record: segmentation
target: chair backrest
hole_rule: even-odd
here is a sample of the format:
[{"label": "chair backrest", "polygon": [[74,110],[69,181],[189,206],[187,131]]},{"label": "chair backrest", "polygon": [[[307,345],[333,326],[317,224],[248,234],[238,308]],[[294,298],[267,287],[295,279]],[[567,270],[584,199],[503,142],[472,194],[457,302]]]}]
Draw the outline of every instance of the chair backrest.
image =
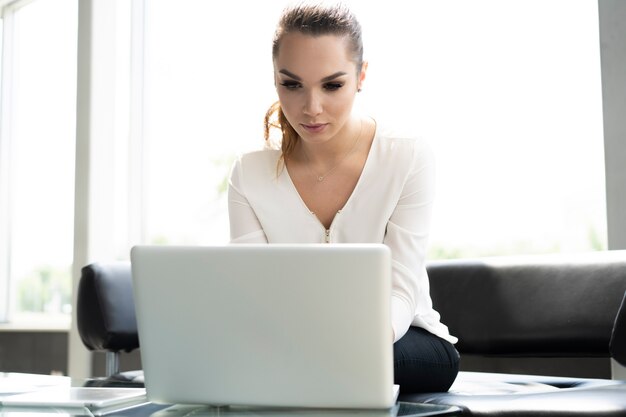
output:
[{"label": "chair backrest", "polygon": [[77,325],[80,336],[84,344],[89,350],[115,352],[124,351],[129,352],[139,347],[133,294],[130,262],[120,262],[107,264],[95,263],[85,266],[82,270],[77,297]]}]

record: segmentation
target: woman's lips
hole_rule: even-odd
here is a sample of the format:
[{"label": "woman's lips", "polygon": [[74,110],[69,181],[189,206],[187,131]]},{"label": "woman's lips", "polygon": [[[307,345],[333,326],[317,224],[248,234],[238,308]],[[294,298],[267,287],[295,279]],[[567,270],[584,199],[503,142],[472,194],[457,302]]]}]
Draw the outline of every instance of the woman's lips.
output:
[{"label": "woman's lips", "polygon": [[318,133],[324,130],[324,128],[328,125],[326,124],[301,124],[301,125],[307,132],[312,133]]}]

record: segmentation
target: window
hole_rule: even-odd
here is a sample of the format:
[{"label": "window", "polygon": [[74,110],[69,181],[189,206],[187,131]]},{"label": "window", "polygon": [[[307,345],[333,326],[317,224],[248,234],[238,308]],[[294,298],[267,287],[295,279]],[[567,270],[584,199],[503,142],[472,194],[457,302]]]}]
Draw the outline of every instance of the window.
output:
[{"label": "window", "polygon": [[0,153],[4,155],[1,184],[3,196],[7,196],[7,202],[1,206],[1,214],[7,233],[0,237],[3,241],[0,265],[10,284],[9,311],[14,321],[38,313],[45,313],[46,319],[68,321],[71,301],[71,270],[73,246],[74,158],[75,133],[77,1],[49,0],[23,3],[17,2],[3,9],[4,37],[2,87],[2,113],[3,127]]},{"label": "window", "polygon": [[[393,1],[352,3],[364,27],[366,57],[370,62],[368,78],[358,103],[366,112],[414,131],[432,142],[438,161],[438,194],[431,240],[431,257],[455,257],[606,249],[606,233],[597,1],[538,0],[510,1]],[[284,2],[210,2],[187,0],[174,9],[165,2],[147,3],[145,141],[147,170],[146,229],[149,243],[224,243],[228,238],[224,183],[235,153],[262,147],[261,121],[266,109],[276,98],[273,88],[270,46],[275,22]]]},{"label": "window", "polygon": [[274,99],[270,50],[273,28],[271,23],[284,5],[278,2],[228,2],[182,1],[174,9],[165,2],[146,2],[144,130],[145,186],[145,239],[149,243],[192,244],[224,243],[228,241],[228,220],[225,195],[227,179],[234,156],[243,149],[256,149],[263,145],[262,132],[263,115]]}]

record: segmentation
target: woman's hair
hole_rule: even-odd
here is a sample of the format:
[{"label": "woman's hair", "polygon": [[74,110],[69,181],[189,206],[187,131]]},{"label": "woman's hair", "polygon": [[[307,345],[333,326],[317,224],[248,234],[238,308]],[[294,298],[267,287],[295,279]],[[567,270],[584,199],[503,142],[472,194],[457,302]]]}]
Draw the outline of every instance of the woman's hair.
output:
[{"label": "woman's hair", "polygon": [[[284,9],[275,32],[272,48],[272,56],[274,60],[277,58],[281,42],[285,35],[295,32],[316,37],[326,35],[332,35],[344,37],[348,40],[348,46],[357,69],[357,77],[361,70],[363,62],[363,47],[361,27],[355,16],[348,7],[340,3],[335,4],[311,3],[301,3]],[[298,135],[294,129],[287,120],[280,106],[280,102],[276,102],[268,110],[264,119],[264,137],[268,146],[272,148],[271,132],[273,128],[279,129],[282,136],[280,140],[281,158],[282,162],[292,153],[298,140]]]}]

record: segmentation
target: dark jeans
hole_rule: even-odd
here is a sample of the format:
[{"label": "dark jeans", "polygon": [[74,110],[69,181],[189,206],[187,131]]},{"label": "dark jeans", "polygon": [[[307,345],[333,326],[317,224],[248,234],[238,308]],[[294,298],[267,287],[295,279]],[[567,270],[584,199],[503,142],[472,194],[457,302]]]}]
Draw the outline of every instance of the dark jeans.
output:
[{"label": "dark jeans", "polygon": [[404,336],[394,344],[394,379],[396,384],[400,385],[400,393],[433,392],[446,392],[455,380],[459,367],[459,354],[451,343],[421,328],[412,326]]}]

